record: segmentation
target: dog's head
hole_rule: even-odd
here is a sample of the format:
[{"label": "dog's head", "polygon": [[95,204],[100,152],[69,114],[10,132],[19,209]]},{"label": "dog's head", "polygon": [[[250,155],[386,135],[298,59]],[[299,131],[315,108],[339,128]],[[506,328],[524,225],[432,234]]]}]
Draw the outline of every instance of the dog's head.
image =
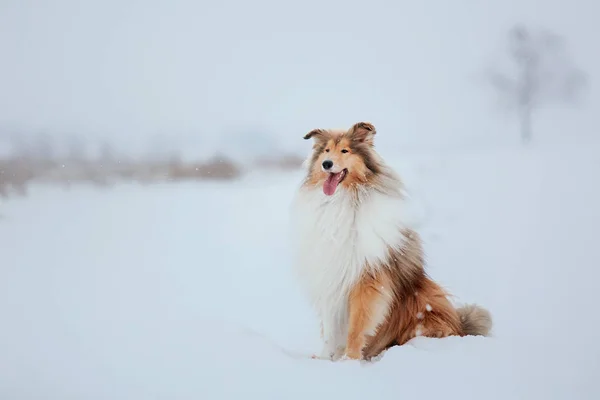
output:
[{"label": "dog's head", "polygon": [[370,123],[360,122],[355,124],[348,130],[315,129],[306,134],[303,139],[314,139],[313,152],[308,163],[308,181],[313,184],[322,185],[324,194],[331,196],[340,188],[347,189],[354,186],[367,183],[380,172],[380,167],[373,143],[376,128]]}]

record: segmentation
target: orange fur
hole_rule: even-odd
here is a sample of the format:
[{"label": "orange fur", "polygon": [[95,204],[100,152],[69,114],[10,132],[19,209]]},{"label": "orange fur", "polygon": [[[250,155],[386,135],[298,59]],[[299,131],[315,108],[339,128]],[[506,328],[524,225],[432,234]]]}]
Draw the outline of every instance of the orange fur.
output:
[{"label": "orange fur", "polygon": [[[424,273],[420,239],[415,232],[410,231],[406,233],[410,238],[401,255],[391,250],[387,264],[376,273],[365,273],[352,290],[349,304],[350,322],[346,356],[353,359],[369,358],[394,345],[400,345],[417,336],[424,336],[440,338],[453,335],[464,336],[458,313],[446,297],[447,293]],[[388,308],[382,311],[378,302],[384,301]],[[378,322],[374,330],[370,324]],[[352,315],[361,316],[353,319]]]},{"label": "orange fur", "polygon": [[[355,359],[361,358],[363,349],[367,345],[369,337],[375,335],[381,324],[385,324],[393,301],[393,283],[387,274],[382,274],[375,276],[366,274],[355,286],[350,293],[348,306],[349,310],[349,328],[347,342],[346,355],[348,358]],[[371,339],[369,344],[375,344]]]}]

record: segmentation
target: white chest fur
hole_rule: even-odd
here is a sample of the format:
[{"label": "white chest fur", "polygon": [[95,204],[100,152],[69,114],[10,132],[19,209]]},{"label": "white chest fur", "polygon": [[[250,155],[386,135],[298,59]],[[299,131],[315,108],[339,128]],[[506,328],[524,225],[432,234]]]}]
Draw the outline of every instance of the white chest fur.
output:
[{"label": "white chest fur", "polygon": [[339,342],[345,338],[347,315],[347,298],[350,290],[360,277],[366,265],[376,268],[384,262],[390,247],[398,248],[403,245],[404,210],[402,198],[387,195],[374,191],[364,191],[358,201],[340,187],[333,196],[325,196],[320,187],[310,188],[303,187],[299,190],[292,208],[293,237],[295,248],[295,267],[298,276],[316,310],[322,319],[326,342],[329,338]]}]

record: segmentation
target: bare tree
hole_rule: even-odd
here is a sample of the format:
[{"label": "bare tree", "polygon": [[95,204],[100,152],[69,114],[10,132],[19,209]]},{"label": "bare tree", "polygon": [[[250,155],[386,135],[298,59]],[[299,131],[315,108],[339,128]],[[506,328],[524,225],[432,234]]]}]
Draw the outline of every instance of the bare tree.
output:
[{"label": "bare tree", "polygon": [[514,70],[503,72],[493,69],[487,75],[488,81],[495,90],[509,110],[517,114],[520,126],[521,141],[525,144],[531,141],[533,133],[532,119],[534,111],[544,104],[555,103],[572,103],[578,100],[578,96],[587,83],[584,73],[573,65],[562,38],[548,31],[541,31],[533,33],[523,25],[518,25],[509,31],[508,38],[508,55]]}]

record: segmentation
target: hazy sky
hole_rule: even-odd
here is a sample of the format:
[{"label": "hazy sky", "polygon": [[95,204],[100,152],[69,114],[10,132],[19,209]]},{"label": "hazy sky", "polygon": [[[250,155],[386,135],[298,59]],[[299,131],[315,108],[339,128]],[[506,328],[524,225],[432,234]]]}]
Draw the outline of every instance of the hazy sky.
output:
[{"label": "hazy sky", "polygon": [[[183,142],[192,138],[210,143],[224,140],[223,134],[240,128],[271,131],[283,146],[297,149],[306,146],[299,137],[311,128],[347,126],[358,120],[370,120],[379,128],[380,145],[401,147],[492,140],[505,136],[518,139],[517,127],[495,112],[493,95],[475,81],[483,66],[502,56],[504,34],[513,23],[521,21],[553,30],[565,36],[576,61],[593,77],[600,79],[600,57],[598,50],[600,4],[595,0],[547,0],[313,1],[286,2],[277,0],[234,1],[148,0],[79,0],[0,0],[0,127],[36,129],[95,138],[106,137],[134,147],[143,143],[158,133]],[[600,114],[594,80],[585,107],[575,111],[563,108],[540,114],[535,126],[537,135],[591,135],[600,132]]]}]

